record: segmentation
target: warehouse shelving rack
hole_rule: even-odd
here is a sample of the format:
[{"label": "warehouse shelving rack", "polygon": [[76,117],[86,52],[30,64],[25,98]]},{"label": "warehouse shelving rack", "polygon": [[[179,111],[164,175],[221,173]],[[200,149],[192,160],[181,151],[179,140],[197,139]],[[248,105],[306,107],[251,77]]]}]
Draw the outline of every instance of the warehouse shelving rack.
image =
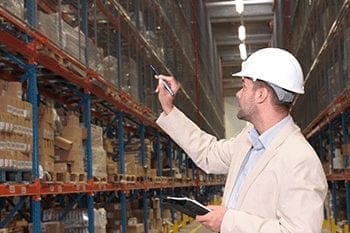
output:
[{"label": "warehouse shelving rack", "polygon": [[350,91],[349,84],[349,49],[348,42],[350,38],[349,32],[349,1],[315,1],[311,2],[299,1],[292,10],[292,28],[291,50],[301,61],[305,75],[305,94],[294,101],[292,111],[304,134],[317,152],[323,164],[329,185],[330,191],[325,203],[325,222],[324,227],[336,233],[336,224],[346,232],[349,232],[350,214],[349,157],[349,152],[345,149],[349,141],[349,112],[350,108],[349,95]]},{"label": "warehouse shelving rack", "polygon": [[[28,97],[33,106],[33,169],[34,181],[27,183],[18,183],[0,184],[0,197],[20,197],[20,199],[6,219],[0,222],[0,226],[5,226],[8,222],[21,208],[26,197],[30,197],[32,204],[32,210],[33,232],[41,232],[41,200],[45,195],[70,194],[77,194],[76,198],[66,207],[66,213],[86,194],[86,202],[89,218],[89,232],[93,232],[93,207],[94,193],[107,193],[109,202],[117,196],[122,206],[123,217],[122,222],[122,232],[126,232],[126,193],[132,191],[141,191],[144,205],[144,216],[147,216],[147,199],[149,195],[149,190],[157,190],[160,196],[162,191],[169,192],[174,192],[174,188],[188,188],[206,186],[222,186],[223,182],[215,182],[199,181],[197,177],[193,177],[194,182],[170,182],[152,183],[147,181],[124,184],[94,182],[92,175],[90,126],[92,119],[96,119],[107,126],[106,131],[117,131],[113,134],[118,138],[120,161],[124,160],[123,155],[126,131],[139,131],[141,142],[141,160],[144,164],[144,141],[148,127],[156,132],[156,150],[158,165],[158,175],[163,175],[160,163],[160,145],[164,137],[154,122],[155,116],[151,109],[135,101],[133,97],[117,88],[89,67],[89,60],[85,56],[85,65],[53,43],[44,35],[34,29],[36,24],[36,1],[26,1],[26,6],[29,25],[19,20],[2,8],[0,8],[1,27],[0,32],[1,53],[2,61],[15,68],[11,73],[2,72],[2,77],[9,80],[17,80],[22,75],[22,82],[27,83]],[[73,183],[53,184],[43,183],[39,180],[38,119],[38,110],[40,95],[54,99],[73,109],[83,109],[83,121],[88,135],[86,143],[87,173],[87,183]],[[150,45],[138,31],[138,22],[136,28],[122,6],[114,1],[103,1],[98,0],[94,1],[102,12],[104,6],[113,4],[115,12],[110,16],[111,11],[105,12],[109,23],[117,22],[114,29],[122,32],[117,34],[119,49],[121,45],[121,33],[131,33],[136,38],[138,49],[151,55],[151,60],[171,74],[182,74],[166,68],[171,64],[166,64],[154,51]],[[82,29],[85,34],[89,34],[88,5],[84,0],[81,5]],[[217,131],[200,111],[199,107],[194,107],[198,112],[202,120],[206,123],[206,127],[217,135],[222,135],[221,128]],[[180,39],[176,36],[176,32],[172,31],[171,35],[175,40],[182,56],[187,56],[185,51],[181,47]],[[169,147],[169,153],[178,156],[179,161],[183,159],[181,150]],[[193,93],[189,93],[183,88],[181,100],[191,101]],[[38,1],[38,5],[50,11],[50,1]],[[158,1],[145,1],[149,4],[154,4],[158,10],[163,9]],[[119,166],[121,171],[125,169],[122,161]],[[196,1],[192,1],[192,9],[196,8]],[[191,62],[187,57],[187,69]],[[145,73],[146,71],[138,68],[138,72]],[[115,124],[108,125],[110,118]],[[164,11],[162,17],[166,21],[166,15]],[[146,220],[145,224],[145,233],[148,229]],[[171,29],[171,24],[168,22],[167,26]],[[189,68],[193,72],[197,68]],[[120,70],[117,76],[120,80]],[[197,80],[202,88],[201,81]],[[120,68],[121,62],[117,61]],[[53,91],[48,92],[48,88]],[[183,4],[187,4],[186,0]],[[120,49],[117,53],[121,53]]]}]

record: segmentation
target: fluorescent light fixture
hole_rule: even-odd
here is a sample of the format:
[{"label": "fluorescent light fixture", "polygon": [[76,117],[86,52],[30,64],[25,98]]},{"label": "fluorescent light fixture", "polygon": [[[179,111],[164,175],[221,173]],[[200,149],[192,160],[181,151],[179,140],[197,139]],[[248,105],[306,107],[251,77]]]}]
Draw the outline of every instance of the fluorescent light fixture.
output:
[{"label": "fluorescent light fixture", "polygon": [[235,3],[236,7],[236,11],[238,14],[242,14],[244,10],[244,5],[243,0],[236,0]]},{"label": "fluorescent light fixture", "polygon": [[241,43],[239,46],[240,55],[242,60],[246,60],[247,58],[247,52],[245,43]]},{"label": "fluorescent light fixture", "polygon": [[244,25],[240,25],[238,29],[238,36],[240,41],[244,41],[246,38],[246,29]]}]

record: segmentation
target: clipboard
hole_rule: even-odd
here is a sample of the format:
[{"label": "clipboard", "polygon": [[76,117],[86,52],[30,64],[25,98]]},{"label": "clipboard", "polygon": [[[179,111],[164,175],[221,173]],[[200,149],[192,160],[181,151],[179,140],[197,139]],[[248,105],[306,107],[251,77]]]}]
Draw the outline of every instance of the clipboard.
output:
[{"label": "clipboard", "polygon": [[194,218],[198,215],[204,215],[210,212],[211,210],[202,204],[195,200],[185,197],[173,197],[167,196],[169,197],[163,198],[163,206],[166,208],[171,208],[181,212],[193,218]]}]

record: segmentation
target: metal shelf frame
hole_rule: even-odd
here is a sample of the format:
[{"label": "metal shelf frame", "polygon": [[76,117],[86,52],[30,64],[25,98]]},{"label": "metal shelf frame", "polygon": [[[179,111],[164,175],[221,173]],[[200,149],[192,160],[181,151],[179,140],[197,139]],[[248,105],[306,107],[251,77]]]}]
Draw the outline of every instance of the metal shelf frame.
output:
[{"label": "metal shelf frame", "polygon": [[[121,173],[125,174],[124,159],[125,136],[127,131],[139,130],[139,134],[141,141],[141,163],[145,166],[145,148],[144,141],[146,133],[146,126],[156,130],[157,170],[158,175],[162,176],[161,148],[162,138],[165,138],[165,143],[169,144],[166,153],[169,157],[171,173],[173,168],[172,159],[178,149],[173,147],[170,139],[163,136],[155,122],[155,116],[149,108],[133,100],[130,95],[116,88],[97,73],[89,68],[89,60],[85,55],[85,65],[53,43],[43,34],[35,30],[37,15],[37,0],[27,0],[26,5],[28,12],[28,21],[31,25],[29,26],[16,18],[0,7],[0,18],[15,29],[16,35],[4,28],[0,27],[1,55],[7,53],[13,56],[13,60],[26,61],[16,65],[19,71],[25,70],[22,82],[27,81],[28,97],[33,107],[33,172],[35,180],[31,183],[0,184],[0,197],[21,197],[21,202],[17,203],[8,217],[11,218],[20,209],[27,197],[31,198],[33,229],[34,233],[41,232],[41,199],[44,195],[69,194],[74,194],[76,198],[66,206],[63,216],[78,202],[86,202],[89,218],[89,232],[94,232],[94,195],[102,193],[109,194],[108,201],[115,199],[115,192],[119,192],[118,199],[122,207],[122,233],[126,232],[127,221],[126,216],[126,193],[131,191],[138,190],[142,192],[144,211],[144,220],[148,215],[147,208],[150,189],[157,190],[159,197],[167,190],[174,192],[175,187],[212,186],[223,186],[223,182],[192,181],[182,182],[169,181],[158,183],[151,183],[146,181],[129,184],[117,184],[98,182],[93,182],[92,169],[91,130],[91,122],[94,117],[104,123],[111,119],[110,125],[106,124],[105,133],[111,132],[118,138],[120,166]],[[54,184],[42,183],[39,179],[39,145],[38,120],[39,94],[57,99],[62,103],[74,109],[83,109],[83,119],[84,125],[87,130],[87,139],[85,143],[85,158],[87,170],[87,182],[80,183]],[[57,82],[58,93],[49,93],[41,88],[41,84],[48,84],[48,81],[41,77],[43,69],[50,72],[50,79]],[[84,33],[88,35],[88,8],[87,1],[83,1],[81,7],[81,28]],[[136,26],[135,35],[138,35],[138,42],[150,50],[153,58],[166,70],[166,66],[145,40],[138,34],[139,26]],[[142,76],[144,64],[142,59],[137,59],[138,74]],[[127,15],[121,14],[122,10],[118,9],[119,16],[125,17],[128,21],[128,28],[134,30],[133,25]],[[126,119],[134,120],[135,124],[130,130],[125,126]],[[121,33],[116,32],[118,48],[121,48]],[[183,160],[181,151],[180,170],[185,160],[187,172],[187,158]],[[121,29],[120,20],[116,20],[116,29]],[[146,219],[144,223],[145,232],[148,232],[148,223]],[[67,96],[74,97],[71,103],[65,100]],[[103,4],[102,0],[96,0],[96,4]],[[19,80],[14,74],[10,79]],[[122,74],[118,68],[118,80]],[[121,58],[118,62],[118,66],[121,67]],[[85,46],[86,55],[89,47]],[[88,37],[84,37],[86,45]],[[58,96],[60,91],[62,91],[62,96]],[[107,117],[100,113],[107,113]],[[63,63],[56,62],[62,60]]]}]

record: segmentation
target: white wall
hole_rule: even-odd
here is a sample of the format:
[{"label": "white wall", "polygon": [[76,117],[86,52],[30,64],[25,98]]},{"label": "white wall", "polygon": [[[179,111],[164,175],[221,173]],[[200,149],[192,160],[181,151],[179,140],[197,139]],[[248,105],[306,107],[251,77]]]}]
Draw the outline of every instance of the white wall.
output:
[{"label": "white wall", "polygon": [[237,115],[238,109],[238,103],[236,97],[225,97],[224,100],[224,107],[225,115],[224,119],[225,123],[225,136],[226,138],[230,138],[236,136],[242,129],[246,124],[246,122],[238,119],[236,115]]}]

